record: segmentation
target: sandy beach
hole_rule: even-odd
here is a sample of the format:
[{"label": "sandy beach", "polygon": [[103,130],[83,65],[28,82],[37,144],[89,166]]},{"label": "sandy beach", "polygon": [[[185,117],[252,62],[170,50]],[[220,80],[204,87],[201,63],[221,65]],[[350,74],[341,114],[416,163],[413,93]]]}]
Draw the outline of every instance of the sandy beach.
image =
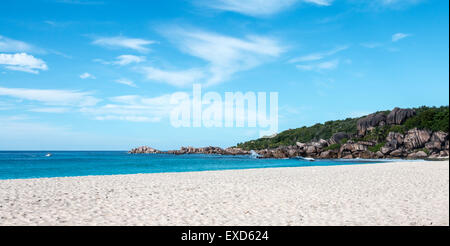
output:
[{"label": "sandy beach", "polygon": [[435,162],[401,162],[377,164],[344,166],[278,168],[180,173],[148,174],[9,180],[0,180],[0,225],[420,225],[449,225],[449,161],[437,161]]}]

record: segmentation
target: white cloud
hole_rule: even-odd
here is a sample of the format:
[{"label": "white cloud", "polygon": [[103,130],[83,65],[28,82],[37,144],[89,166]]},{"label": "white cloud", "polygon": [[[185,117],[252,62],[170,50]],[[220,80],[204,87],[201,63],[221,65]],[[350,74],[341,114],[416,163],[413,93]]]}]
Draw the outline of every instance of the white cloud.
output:
[{"label": "white cloud", "polygon": [[341,51],[348,49],[348,46],[339,46],[329,51],[317,53],[315,53],[299,57],[289,60],[290,63],[305,62],[310,61],[314,61],[321,60],[326,57],[333,55]]},{"label": "white cloud", "polygon": [[112,120],[116,120],[134,122],[157,122],[161,121],[161,118],[157,117],[136,116],[120,116],[112,115],[108,115],[106,116],[98,116],[94,118],[97,120],[103,121]]},{"label": "white cloud", "polygon": [[[340,46],[325,52],[315,53],[295,58],[288,61],[291,63],[302,63],[296,65],[296,68],[305,71],[312,71],[319,72],[327,70],[332,70],[337,68],[339,64],[339,59],[335,59],[329,61],[317,62],[344,50],[348,49],[348,46]],[[345,61],[349,64],[348,60]]]},{"label": "white cloud", "polygon": [[0,56],[0,65],[4,65],[6,69],[31,73],[38,74],[40,69],[41,70],[48,70],[48,68],[46,64],[43,60],[36,58],[33,56],[25,53],[7,54],[1,53]]},{"label": "white cloud", "polygon": [[337,68],[338,64],[339,64],[339,60],[332,60],[334,61],[329,61],[320,63],[316,65],[317,69],[320,70],[331,70]]},{"label": "white cloud", "polygon": [[86,73],[81,74],[79,77],[82,79],[96,79],[96,77],[91,74],[86,72]]},{"label": "white cloud", "polygon": [[149,49],[145,46],[156,43],[155,41],[142,39],[134,38],[130,38],[122,36],[115,36],[117,37],[113,37],[99,38],[93,41],[93,44],[107,47],[116,48],[125,48],[135,50],[139,52],[144,52],[144,53],[149,51]]},{"label": "white cloud", "polygon": [[151,67],[143,67],[141,70],[145,75],[147,79],[166,83],[174,86],[181,87],[201,82],[199,80],[203,78],[205,74],[201,70],[197,69],[181,70],[176,71],[172,70],[162,70],[157,68]]},{"label": "white cloud", "polygon": [[43,113],[64,113],[69,111],[70,109],[71,108],[57,107],[42,107],[40,108],[33,108],[28,111],[34,112]]},{"label": "white cloud", "polygon": [[399,8],[417,4],[423,1],[424,0],[377,0],[372,3],[373,4],[378,4],[385,7],[395,8]]},{"label": "white cloud", "polygon": [[318,5],[325,6],[330,6],[333,1],[334,0],[304,0],[304,2],[311,3]]},{"label": "white cloud", "polygon": [[0,52],[31,52],[34,48],[33,46],[24,42],[16,40],[11,39],[0,35]]},{"label": "white cloud", "polygon": [[397,33],[393,35],[392,38],[392,42],[396,42],[409,36],[411,35],[409,34],[401,33]]},{"label": "white cloud", "polygon": [[123,78],[115,80],[116,83],[127,85],[131,87],[137,87],[135,83],[134,82],[130,80],[125,78]]},{"label": "white cloud", "polygon": [[[230,78],[234,73],[251,69],[260,65],[270,59],[278,57],[284,50],[275,40],[267,37],[249,35],[241,39],[209,32],[176,28],[169,28],[165,30],[165,34],[176,43],[181,50],[190,55],[201,59],[207,62],[207,66],[200,72],[196,69],[187,70],[173,74],[172,72],[170,77],[180,77],[178,79],[182,79],[180,75],[188,73],[188,77],[182,82],[172,81],[172,84],[178,84],[182,85],[191,83],[204,76],[208,85],[216,84],[224,81]],[[157,70],[151,68],[150,72],[166,76],[170,75],[166,73],[161,73]]]},{"label": "white cloud", "polygon": [[149,98],[136,95],[128,95],[109,98],[112,103],[99,107],[94,108],[92,107],[86,107],[81,109],[81,112],[91,115],[97,120],[117,120],[135,122],[160,122],[164,117],[168,117],[173,106],[170,102],[171,95],[167,94],[161,96]]},{"label": "white cloud", "polygon": [[36,101],[47,105],[60,106],[79,106],[83,107],[96,105],[100,100],[90,95],[92,93],[75,91],[65,90],[54,90],[36,89],[14,88],[10,88],[0,87],[0,96],[6,96],[20,99],[25,100]]},{"label": "white cloud", "polygon": [[304,65],[298,64],[300,65],[296,65],[297,68],[301,70],[308,71],[310,71],[314,69],[314,66],[310,65]]},{"label": "white cloud", "polygon": [[94,59],[95,62],[99,62],[100,63],[109,65],[110,64],[122,66],[128,65],[134,63],[141,63],[147,60],[145,56],[126,55],[121,55],[121,56],[116,57],[114,61],[105,61],[101,59]]},{"label": "white cloud", "polygon": [[240,13],[245,15],[256,16],[266,16],[275,14],[284,10],[292,6],[297,3],[302,2],[308,3],[320,6],[328,6],[332,4],[332,0],[249,0],[245,1],[241,0],[205,0],[201,1],[197,0],[196,3],[210,8],[219,10],[223,11],[227,11]]},{"label": "white cloud", "polygon": [[142,56],[126,55],[122,55],[115,58],[118,59],[114,62],[113,62],[114,64],[123,66],[126,65],[133,63],[140,63],[145,61],[146,59],[146,58]]},{"label": "white cloud", "polygon": [[297,68],[301,70],[308,71],[313,71],[320,72],[326,70],[332,70],[337,68],[339,64],[339,60],[337,59],[329,61],[328,61],[312,64],[306,64],[308,65],[300,64],[296,65]]},{"label": "white cloud", "polygon": [[[109,98],[110,103],[100,107],[86,107],[81,109],[81,112],[92,116],[96,120],[106,121],[107,120],[115,120],[135,122],[159,122],[166,118],[169,118],[171,111],[178,106],[170,103],[172,95],[168,94],[155,97],[144,97],[137,95],[128,95],[113,97]],[[217,110],[224,110],[224,107],[232,107],[231,110],[236,110],[237,105],[220,105],[214,105],[209,105]],[[192,95],[189,95],[189,99],[183,102],[192,105],[193,101]],[[243,121],[247,120],[248,115],[246,114],[237,117]],[[251,112],[256,115],[262,112]]]}]

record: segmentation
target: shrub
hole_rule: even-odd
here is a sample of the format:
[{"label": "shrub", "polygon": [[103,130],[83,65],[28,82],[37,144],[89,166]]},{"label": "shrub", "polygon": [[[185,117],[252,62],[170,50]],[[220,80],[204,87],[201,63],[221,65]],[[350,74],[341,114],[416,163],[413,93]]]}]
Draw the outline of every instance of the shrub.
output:
[{"label": "shrub", "polygon": [[375,153],[381,150],[381,149],[386,143],[387,142],[382,142],[380,143],[379,143],[374,146],[372,146],[368,147],[368,150]]},{"label": "shrub", "polygon": [[336,150],[340,149],[341,145],[342,144],[337,143],[335,144],[333,144],[325,148],[325,150]]},{"label": "shrub", "polygon": [[[257,150],[267,148],[275,148],[281,146],[295,145],[296,141],[305,143],[322,139],[328,139],[334,134],[338,132],[344,132],[353,135],[357,132],[356,122],[361,118],[348,118],[343,120],[328,121],[322,124],[318,124],[308,127],[304,126],[300,128],[286,130],[271,138],[262,138],[255,140],[238,144],[237,146],[245,150]],[[396,132],[404,134],[411,128],[428,129],[434,131],[440,131],[449,132],[449,106],[435,107],[429,107],[423,106],[415,109],[416,115],[406,120],[404,124],[400,125],[396,125],[377,127],[371,131],[367,132],[365,136],[356,140],[361,141],[375,141],[381,143],[370,148],[375,152],[379,150],[383,146],[389,132]],[[346,143],[349,139],[343,139],[340,144]],[[391,111],[378,111],[387,114]]]}]

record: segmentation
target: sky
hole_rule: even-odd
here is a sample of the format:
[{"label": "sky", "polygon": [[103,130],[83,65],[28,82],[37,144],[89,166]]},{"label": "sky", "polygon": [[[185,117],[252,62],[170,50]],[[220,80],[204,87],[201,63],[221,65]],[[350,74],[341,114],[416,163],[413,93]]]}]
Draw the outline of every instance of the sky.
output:
[{"label": "sky", "polygon": [[1,4],[0,27],[0,150],[127,150],[144,144],[161,150],[176,149],[182,146],[214,146],[227,147],[259,137],[259,127],[175,127],[170,124],[171,95],[176,92],[185,92],[192,96],[193,84],[201,84],[203,92],[216,92],[222,95],[226,92],[278,92],[278,132],[285,130],[348,117],[359,117],[376,111],[401,107],[434,106],[449,105],[449,2],[440,0],[239,0],[177,0],[155,1],[61,0],[3,0]]}]

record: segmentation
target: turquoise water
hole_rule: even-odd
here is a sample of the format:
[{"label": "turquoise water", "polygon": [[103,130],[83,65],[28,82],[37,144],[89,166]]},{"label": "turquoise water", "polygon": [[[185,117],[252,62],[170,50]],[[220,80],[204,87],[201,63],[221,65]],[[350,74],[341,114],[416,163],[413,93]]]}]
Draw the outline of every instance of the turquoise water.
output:
[{"label": "turquoise water", "polygon": [[96,152],[84,151],[80,152],[70,151],[57,151],[53,152],[51,157],[44,156],[50,152],[32,151],[0,151],[0,179],[12,179],[77,176],[126,174],[149,173],[180,172],[218,170],[262,168],[316,166],[344,165],[374,163],[373,161],[365,160],[349,160],[345,161],[337,160],[320,160],[313,162],[295,159],[285,159],[281,160],[273,159],[255,159],[248,156],[191,155],[169,155],[165,154],[145,155],[131,155],[121,151],[106,151]]}]

